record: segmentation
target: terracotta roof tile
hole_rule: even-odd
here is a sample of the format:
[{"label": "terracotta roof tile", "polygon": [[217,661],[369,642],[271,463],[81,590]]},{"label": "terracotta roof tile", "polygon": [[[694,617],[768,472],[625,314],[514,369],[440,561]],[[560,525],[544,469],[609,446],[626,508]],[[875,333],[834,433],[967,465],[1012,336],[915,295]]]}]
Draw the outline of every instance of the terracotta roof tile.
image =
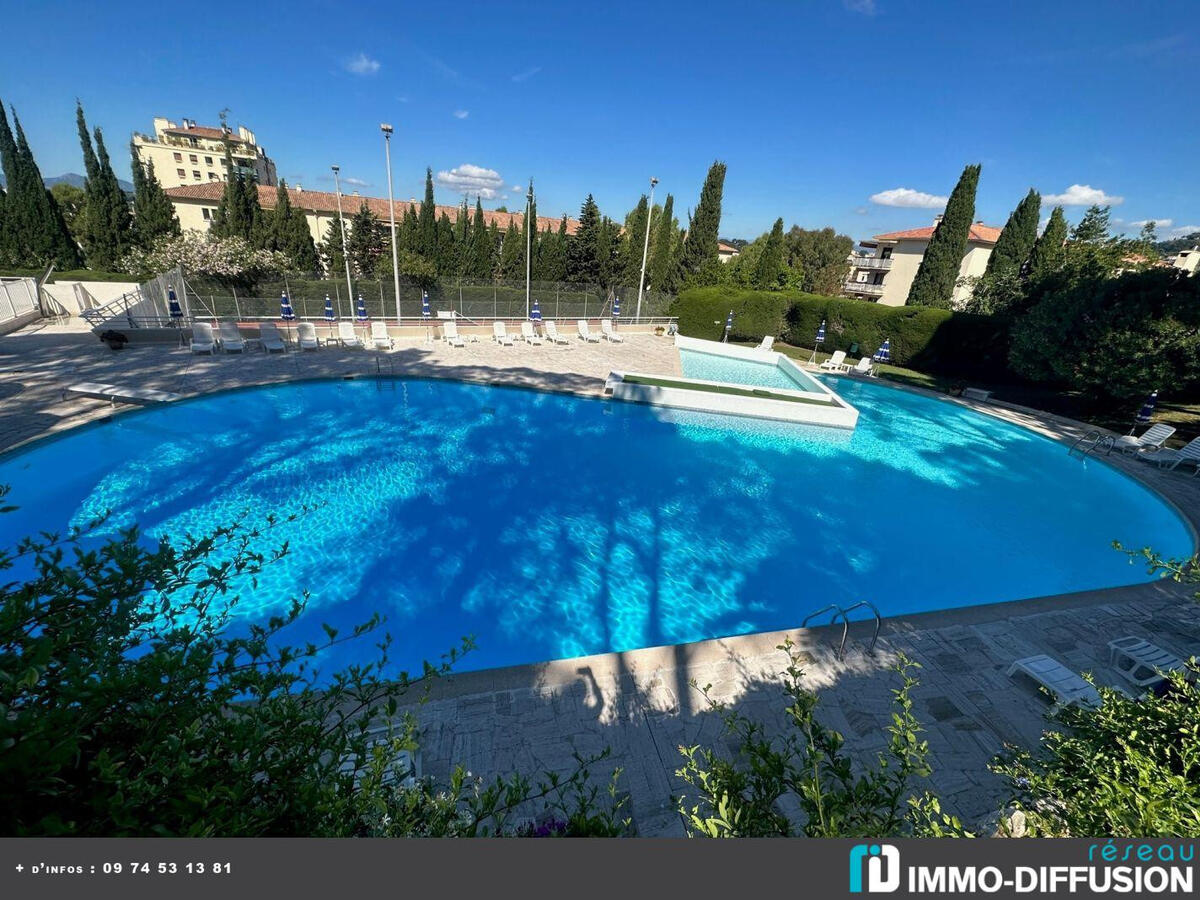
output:
[{"label": "terracotta roof tile", "polygon": [[[929,240],[932,236],[935,226],[924,227],[889,233],[876,235],[873,240],[880,241],[919,240]],[[976,223],[971,225],[969,236],[969,240],[978,243],[995,244],[1001,232],[1001,228]]]},{"label": "terracotta roof tile", "polygon": [[[288,193],[291,204],[308,212],[334,216],[337,211],[337,195],[333,192],[289,189]],[[165,193],[173,199],[205,200],[214,203],[218,202],[224,190],[224,182],[210,182],[203,184],[166,188]],[[384,221],[389,218],[388,201],[384,198],[363,197],[350,194],[342,194],[342,214],[349,220],[364,202],[375,215]],[[510,213],[483,210],[485,224],[495,223],[502,232],[513,222],[520,228],[523,222],[523,212]],[[273,210],[276,203],[277,187],[258,185],[260,207]],[[539,231],[558,230],[561,218],[538,216],[537,223]],[[444,212],[451,222],[456,222],[460,207],[439,205],[434,208],[438,219]],[[397,222],[401,220],[410,202],[397,200],[394,205]],[[567,217],[567,234],[574,234],[579,226],[578,220]],[[469,212],[473,216],[474,210],[470,207]],[[413,203],[418,210],[420,203]]]},{"label": "terracotta roof tile", "polygon": [[238,143],[243,141],[236,132],[224,132],[219,128],[214,128],[202,126],[193,126],[191,127],[172,127],[164,129],[165,133],[219,140],[227,138],[233,142]]}]

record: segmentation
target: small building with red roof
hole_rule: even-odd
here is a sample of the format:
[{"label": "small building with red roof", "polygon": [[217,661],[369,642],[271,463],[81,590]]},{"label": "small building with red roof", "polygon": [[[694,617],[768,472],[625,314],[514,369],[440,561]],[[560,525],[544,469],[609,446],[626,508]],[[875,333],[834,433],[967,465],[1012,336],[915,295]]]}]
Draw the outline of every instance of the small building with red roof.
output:
[{"label": "small building with red roof", "polygon": [[[939,215],[930,226],[880,234],[860,243],[862,250],[854,252],[849,259],[851,268],[843,287],[844,295],[890,306],[906,305],[911,286],[930,240],[941,220]],[[978,222],[971,225],[967,245],[959,271],[959,278],[982,276],[1000,233],[1000,228]],[[969,296],[969,288],[962,286],[955,288],[952,303],[960,306]]]}]

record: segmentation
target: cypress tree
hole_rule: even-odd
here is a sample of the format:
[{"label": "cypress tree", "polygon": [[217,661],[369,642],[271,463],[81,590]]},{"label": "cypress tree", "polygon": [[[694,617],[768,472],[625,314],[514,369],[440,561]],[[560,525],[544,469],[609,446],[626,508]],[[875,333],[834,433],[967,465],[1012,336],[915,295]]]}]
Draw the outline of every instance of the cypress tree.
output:
[{"label": "cypress tree", "polygon": [[402,221],[399,226],[400,230],[400,244],[399,249],[415,255],[420,255],[418,217],[414,207],[410,203],[404,213]]},{"label": "cypress tree", "polygon": [[291,204],[290,195],[285,181],[281,180],[277,188],[275,209],[269,214],[262,213],[268,224],[265,240],[265,248],[283,253],[291,262],[296,271],[311,274],[318,272],[320,264],[318,254],[304,213]]},{"label": "cypress tree", "polygon": [[76,120],[85,169],[85,203],[81,233],[88,264],[91,268],[111,270],[130,248],[132,224],[129,215],[127,202],[111,168],[100,129],[95,129],[95,145],[89,131],[81,104],[77,101]]},{"label": "cypress tree", "polygon": [[635,207],[626,218],[624,233],[621,243],[620,260],[620,281],[627,286],[637,286],[641,275],[641,267],[647,227],[650,215],[647,196],[643,194]]},{"label": "cypress tree", "polygon": [[144,170],[131,141],[131,169],[134,187],[134,237],[142,247],[150,248],[156,241],[166,236],[177,236],[182,232],[172,205],[155,175],[153,161],[148,160]]},{"label": "cypress tree", "polygon": [[1017,275],[1026,262],[1037,239],[1037,230],[1041,204],[1040,193],[1031,188],[1010,215],[988,260],[985,275]]},{"label": "cypress tree", "polygon": [[462,202],[459,206],[455,222],[454,240],[455,254],[454,273],[460,275],[466,274],[471,247],[471,214],[465,195]]},{"label": "cypress tree", "polygon": [[438,256],[438,236],[432,174],[431,168],[427,168],[425,191],[419,214],[419,253],[431,263],[436,263]]},{"label": "cypress tree", "polygon": [[524,267],[525,245],[521,230],[517,226],[515,219],[510,219],[509,226],[504,235],[500,260],[500,278],[505,279],[511,279],[524,278]]},{"label": "cypress tree", "polygon": [[470,236],[470,243],[464,273],[467,277],[482,279],[490,279],[492,275],[492,238],[485,223],[481,202],[477,196],[477,201]]},{"label": "cypress tree", "polygon": [[569,241],[567,251],[567,280],[578,283],[598,283],[600,274],[599,267],[600,232],[602,227],[600,212],[590,193],[581,206],[579,229]]},{"label": "cypress tree", "polygon": [[726,172],[726,165],[719,161],[713,163],[709,170],[701,193],[699,202],[689,224],[688,231],[682,248],[681,265],[684,274],[698,274],[703,264],[718,261],[718,245],[724,180]]},{"label": "cypress tree", "polygon": [[500,257],[502,246],[502,238],[497,221],[494,217],[487,228],[488,237],[487,246],[489,251],[488,264],[489,278],[497,277],[500,264]]},{"label": "cypress tree", "polygon": [[7,197],[6,191],[0,186],[0,265],[11,265],[12,261],[9,254],[7,239],[5,205]]},{"label": "cypress tree", "polygon": [[783,219],[778,217],[760,253],[754,277],[754,287],[760,290],[775,290],[780,288],[785,274],[784,260]]},{"label": "cypress tree", "polygon": [[245,205],[240,176],[233,164],[230,141],[225,141],[224,151],[225,169],[228,174],[218,206],[213,216],[210,232],[217,237],[229,237],[238,236],[245,237],[249,229],[249,223],[243,220]]},{"label": "cypress tree", "polygon": [[597,258],[598,280],[601,286],[606,288],[618,283],[620,256],[620,226],[607,217],[603,217],[597,243]]},{"label": "cypress tree", "polygon": [[649,284],[656,291],[674,292],[675,287],[675,274],[676,270],[674,255],[677,233],[673,218],[673,195],[667,194],[653,237],[652,255],[647,274]]},{"label": "cypress tree", "polygon": [[383,230],[380,219],[370,210],[365,201],[362,201],[358,210],[348,224],[349,233],[347,243],[351,266],[358,278],[375,278],[378,262],[384,251],[385,244]]},{"label": "cypress tree", "polygon": [[[522,233],[522,266],[524,266],[524,257],[527,249],[532,257],[529,268],[532,278],[533,261],[535,261],[538,250],[537,215],[536,199],[531,203],[527,203],[523,218]],[[529,194],[533,195],[533,181],[531,177],[529,184]],[[524,278],[525,272],[523,268],[519,276]]]},{"label": "cypress tree", "polygon": [[72,269],[82,265],[78,248],[71,236],[57,202],[45,185],[16,113],[12,110],[15,139],[0,102],[0,157],[8,184],[4,207],[4,246],[13,263],[23,267],[45,265],[53,262],[59,269]]},{"label": "cypress tree", "polygon": [[133,221],[128,200],[115,174],[103,138],[102,131],[98,126],[94,131],[97,158],[100,166],[101,194],[103,198],[103,223],[107,232],[107,246],[113,263],[122,260],[133,246]]},{"label": "cypress tree", "polygon": [[1067,226],[1062,206],[1056,206],[1053,210],[1046,227],[1036,241],[1030,253],[1024,273],[1029,279],[1035,279],[1054,271],[1061,265],[1065,252],[1065,244],[1067,237]]},{"label": "cypress tree", "polygon": [[458,252],[454,239],[454,228],[444,210],[437,221],[437,256],[435,262],[438,274],[443,276],[452,275],[457,271],[457,258]]},{"label": "cypress tree", "polygon": [[949,309],[974,217],[975,197],[981,166],[967,165],[948,200],[944,214],[934,231],[918,269],[908,296],[908,304]]},{"label": "cypress tree", "polygon": [[567,252],[568,244],[567,223],[568,215],[564,212],[561,217],[557,231],[552,233],[548,228],[546,239],[546,251],[542,256],[542,273],[539,277],[547,281],[560,282],[567,279]]}]

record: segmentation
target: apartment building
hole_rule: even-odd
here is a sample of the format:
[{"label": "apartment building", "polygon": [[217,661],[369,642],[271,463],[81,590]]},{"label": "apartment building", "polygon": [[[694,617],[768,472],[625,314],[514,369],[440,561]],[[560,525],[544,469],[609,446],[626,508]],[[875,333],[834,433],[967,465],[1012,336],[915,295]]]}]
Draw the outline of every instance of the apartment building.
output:
[{"label": "apartment building", "polygon": [[[222,183],[212,182],[167,188],[165,192],[172,203],[183,230],[208,231],[225,187]],[[328,235],[330,227],[336,227],[338,213],[337,196],[334,192],[307,190],[299,185],[287,188],[291,205],[305,214],[314,242],[320,242]],[[384,198],[365,197],[353,192],[341,196],[342,211],[348,228],[352,217],[364,203],[386,226],[389,221],[388,199]],[[485,210],[483,214],[487,226],[496,223],[501,232],[506,231],[512,222],[523,228],[524,213],[520,211],[512,213]],[[265,210],[273,210],[277,201],[277,188],[258,184],[259,204]],[[420,207],[419,200],[396,200],[395,216],[398,227],[408,206]],[[457,221],[461,206],[437,206],[434,214],[439,219],[444,212],[452,223]],[[539,216],[537,220],[538,231],[558,230],[561,219]],[[567,218],[567,234],[574,234],[580,225],[577,219]],[[474,208],[468,208],[468,215],[474,215]]]},{"label": "apartment building", "polygon": [[[939,215],[930,226],[877,235],[872,240],[860,242],[861,250],[851,255],[848,261],[851,268],[843,289],[845,295],[890,306],[901,306],[907,303],[908,294],[925,251],[940,220]],[[971,227],[966,248],[959,271],[959,277],[982,275],[1001,231],[998,227],[975,223]],[[968,288],[956,287],[951,302],[957,307],[969,297]]]},{"label": "apartment building", "polygon": [[1194,275],[1200,265],[1200,247],[1194,247],[1192,248],[1178,252],[1170,261],[1170,265],[1184,271],[1189,275]]},{"label": "apartment building", "polygon": [[257,142],[254,133],[241,125],[235,131],[225,126],[215,128],[198,125],[193,119],[182,119],[179,124],[162,117],[155,117],[153,135],[134,133],[132,138],[135,151],[143,165],[152,161],[156,176],[165,189],[188,185],[219,184],[228,180],[229,173],[225,158],[225,147],[229,146],[235,170],[262,185],[273,186],[277,184],[276,166]]}]

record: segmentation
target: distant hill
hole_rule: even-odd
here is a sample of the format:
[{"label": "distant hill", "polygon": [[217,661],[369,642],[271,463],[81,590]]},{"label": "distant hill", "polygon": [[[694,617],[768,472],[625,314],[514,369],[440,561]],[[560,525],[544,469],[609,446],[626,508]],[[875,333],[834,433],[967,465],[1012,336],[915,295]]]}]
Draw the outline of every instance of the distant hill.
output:
[{"label": "distant hill", "polygon": [[[45,177],[43,180],[47,188],[59,183],[66,183],[82,189],[86,178],[82,175],[77,173],[66,173],[61,175],[50,177]],[[133,193],[133,186],[131,182],[118,178],[118,182],[123,191],[129,193]],[[6,187],[3,176],[4,175],[0,175],[0,187]]]}]

